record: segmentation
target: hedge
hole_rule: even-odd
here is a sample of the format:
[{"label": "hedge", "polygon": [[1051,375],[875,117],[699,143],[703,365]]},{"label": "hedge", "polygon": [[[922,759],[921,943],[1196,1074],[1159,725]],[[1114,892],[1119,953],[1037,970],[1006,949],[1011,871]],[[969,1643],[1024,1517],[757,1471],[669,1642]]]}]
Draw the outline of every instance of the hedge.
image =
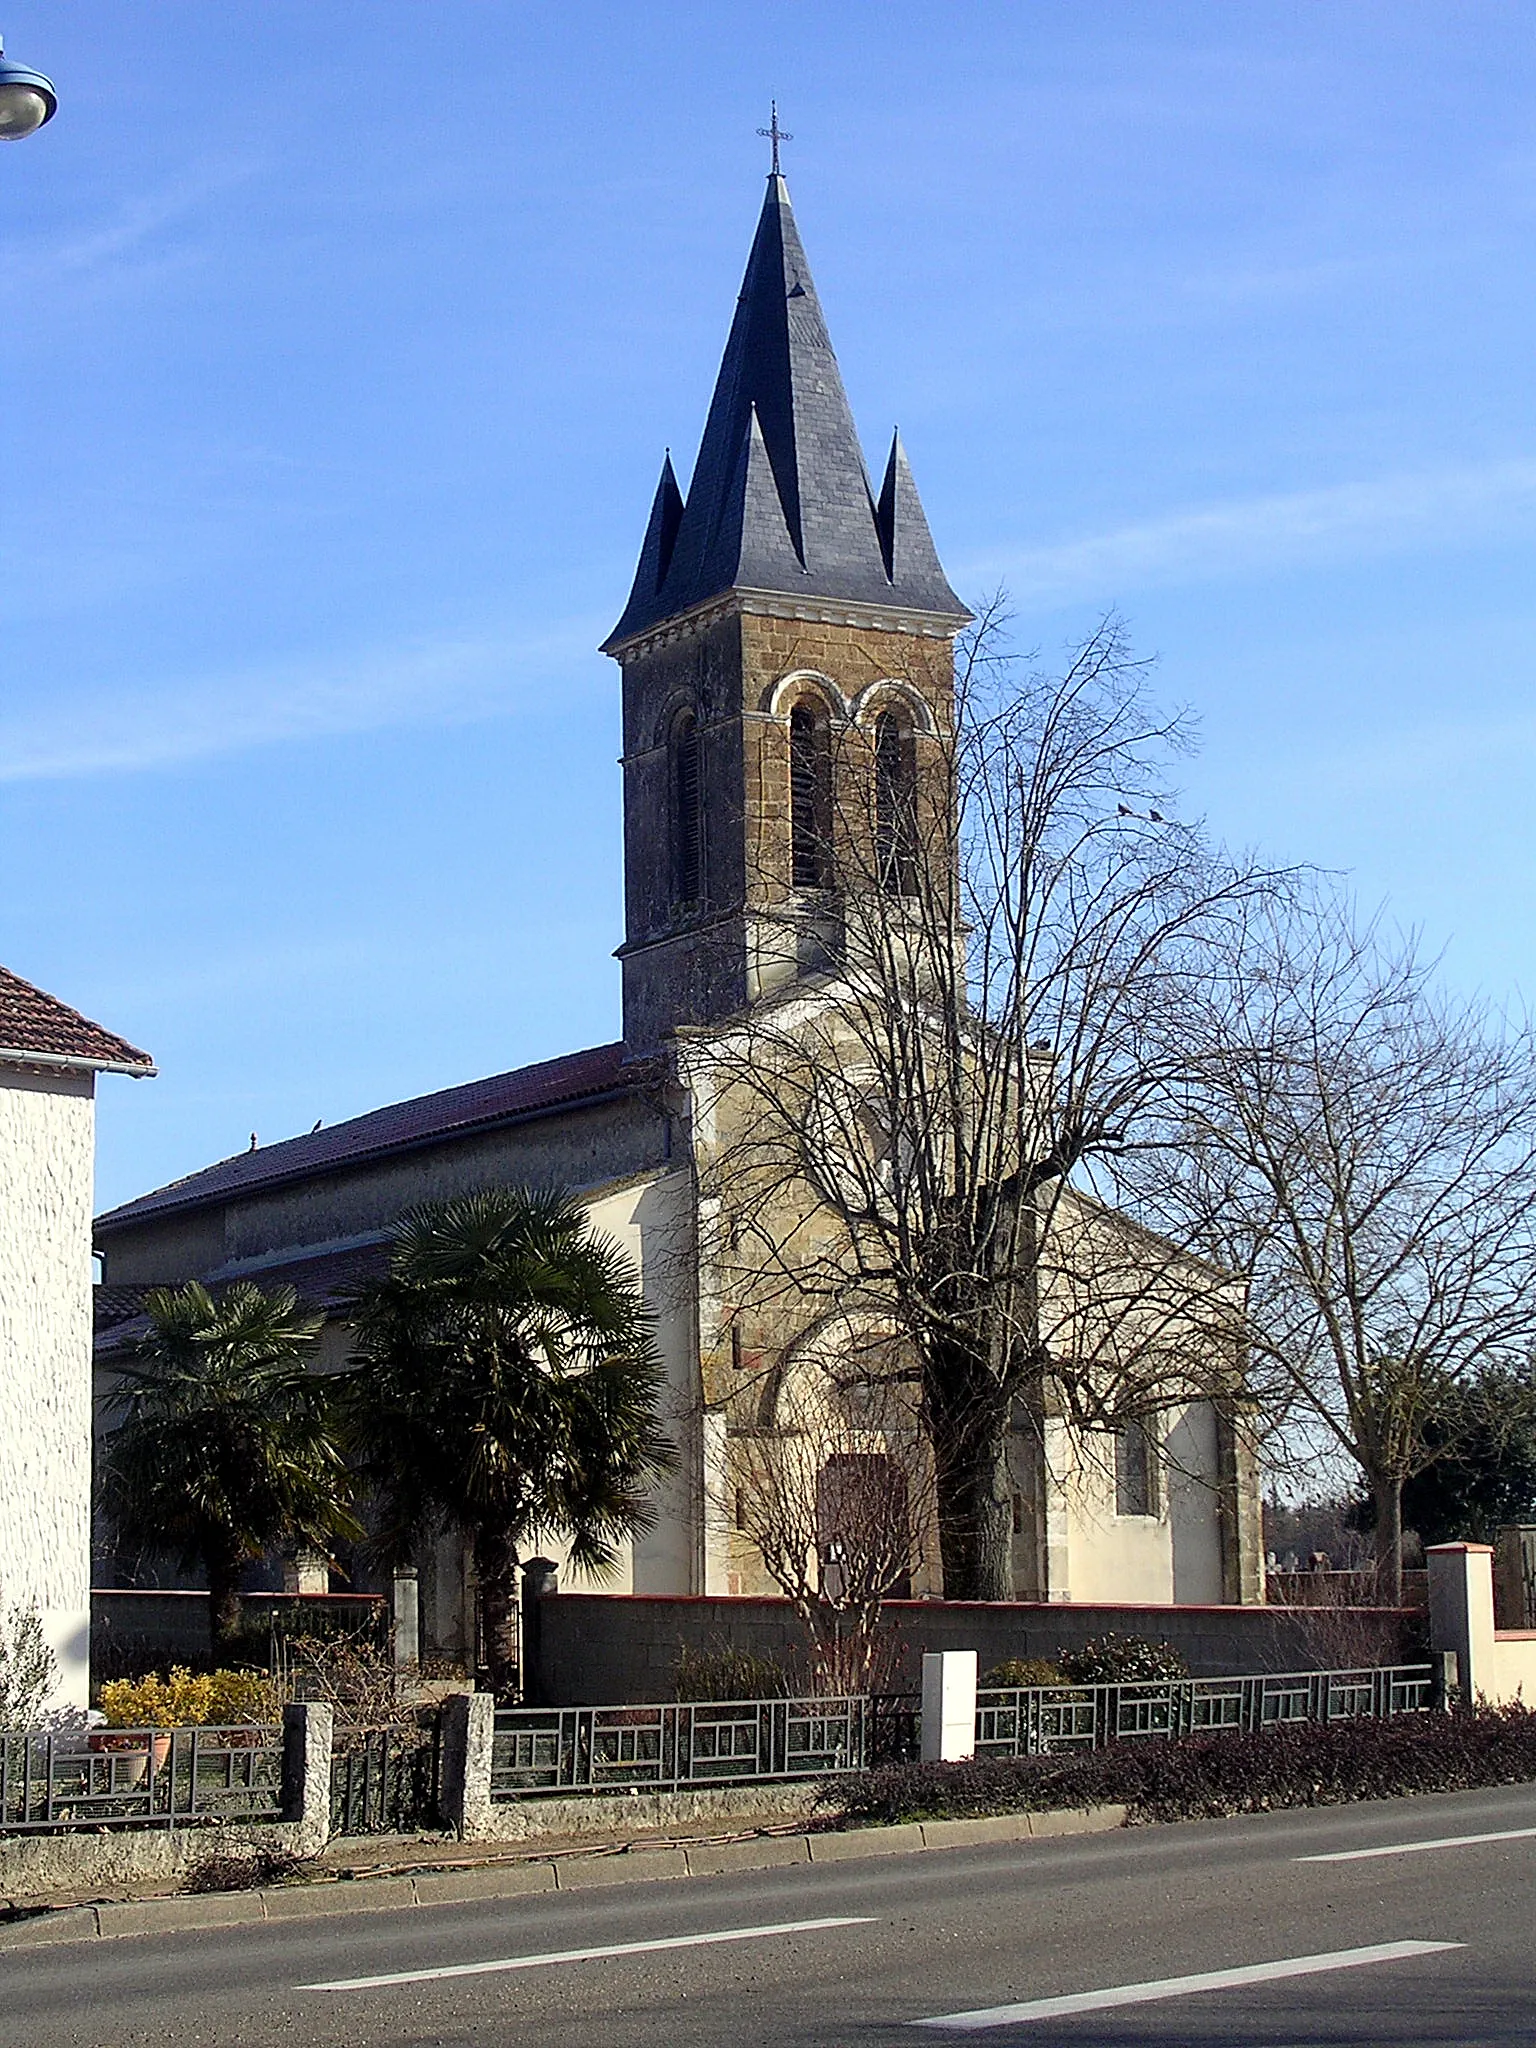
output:
[{"label": "hedge", "polygon": [[1100,1751],[1019,1759],[982,1758],[966,1763],[892,1765],[837,1780],[824,1791],[822,1804],[848,1822],[868,1825],[1122,1803],[1133,1822],[1185,1820],[1536,1781],[1536,1711],[1507,1706],[1278,1728],[1260,1733],[1123,1741]]}]

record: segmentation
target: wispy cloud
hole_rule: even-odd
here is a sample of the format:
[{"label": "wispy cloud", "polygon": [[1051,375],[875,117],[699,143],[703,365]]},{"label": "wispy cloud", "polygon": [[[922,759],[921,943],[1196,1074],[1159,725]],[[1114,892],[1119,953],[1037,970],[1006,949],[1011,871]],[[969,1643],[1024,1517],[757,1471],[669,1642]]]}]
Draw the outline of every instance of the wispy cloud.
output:
[{"label": "wispy cloud", "polygon": [[233,160],[192,166],[183,177],[158,187],[125,195],[110,213],[91,222],[81,222],[57,234],[19,242],[8,253],[7,270],[19,308],[31,308],[33,320],[44,321],[56,316],[60,292],[92,291],[123,277],[140,284],[172,265],[195,261],[205,250],[196,226],[222,194],[260,174],[259,164]]},{"label": "wispy cloud", "polygon": [[565,679],[603,630],[596,622],[583,622],[533,635],[442,643],[305,661],[249,673],[84,692],[43,705],[0,713],[0,784],[155,770],[268,745],[429,721],[459,723],[523,707],[553,674]]},{"label": "wispy cloud", "polygon": [[1273,495],[1188,510],[1059,545],[993,552],[966,565],[972,580],[1003,580],[1019,603],[1040,605],[1088,598],[1109,603],[1137,588],[1216,580],[1485,538],[1536,512],[1536,460],[1519,459],[1410,473],[1305,492]]}]

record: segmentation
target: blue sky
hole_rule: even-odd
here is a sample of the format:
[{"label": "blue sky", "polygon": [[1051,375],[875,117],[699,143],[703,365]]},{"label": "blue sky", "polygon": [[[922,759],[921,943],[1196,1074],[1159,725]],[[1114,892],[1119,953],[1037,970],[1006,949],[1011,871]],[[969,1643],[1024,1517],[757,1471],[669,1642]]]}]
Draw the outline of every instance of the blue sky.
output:
[{"label": "blue sky", "polygon": [[899,421],[950,576],[964,595],[1009,585],[1021,640],[1051,654],[1112,605],[1205,730],[1187,799],[1227,839],[1340,867],[1447,950],[1447,974],[1502,996],[1536,991],[1536,810],[1536,38],[1525,6],[1400,0],[803,4],[334,0],[13,0],[1,17],[10,53],[55,75],[62,111],[44,134],[0,153],[1,375],[8,486],[0,497],[0,959],[150,1048],[161,1077],[102,1086],[99,1199],[107,1205],[236,1149],[617,1033],[620,911],[617,672],[592,650],[621,608],[664,443],[690,463],[760,198],[768,96],[779,96],[791,190],[866,444],[876,461]]}]

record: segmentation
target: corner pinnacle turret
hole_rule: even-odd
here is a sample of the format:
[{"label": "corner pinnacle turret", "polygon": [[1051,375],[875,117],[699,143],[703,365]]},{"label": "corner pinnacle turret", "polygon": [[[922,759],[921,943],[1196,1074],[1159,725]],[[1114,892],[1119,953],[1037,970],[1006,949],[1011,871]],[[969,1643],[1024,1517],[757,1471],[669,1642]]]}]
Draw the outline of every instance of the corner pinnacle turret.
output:
[{"label": "corner pinnacle turret", "polygon": [[894,440],[878,504],[873,497],[854,423],[782,176],[772,173],[685,503],[668,461],[664,465],[630,598],[605,652],[732,589],[793,598],[821,598],[916,612],[955,622],[968,617],[939,564],[899,437]]}]

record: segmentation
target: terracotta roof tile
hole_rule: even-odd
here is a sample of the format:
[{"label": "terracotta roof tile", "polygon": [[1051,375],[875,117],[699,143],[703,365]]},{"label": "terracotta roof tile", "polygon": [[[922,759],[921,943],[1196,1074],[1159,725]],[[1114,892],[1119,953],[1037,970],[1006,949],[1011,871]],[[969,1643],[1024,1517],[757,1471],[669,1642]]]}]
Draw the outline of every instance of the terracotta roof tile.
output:
[{"label": "terracotta roof tile", "polygon": [[0,1058],[34,1055],[47,1064],[66,1063],[88,1068],[123,1069],[148,1075],[155,1071],[149,1055],[8,970],[0,966]]},{"label": "terracotta roof tile", "polygon": [[282,1182],[307,1179],[331,1169],[565,1107],[592,1096],[641,1085],[651,1075],[649,1066],[625,1063],[624,1044],[616,1042],[385,1107],[303,1136],[238,1154],[111,1211],[98,1219],[98,1229],[108,1236],[115,1226],[243,1195]]}]

